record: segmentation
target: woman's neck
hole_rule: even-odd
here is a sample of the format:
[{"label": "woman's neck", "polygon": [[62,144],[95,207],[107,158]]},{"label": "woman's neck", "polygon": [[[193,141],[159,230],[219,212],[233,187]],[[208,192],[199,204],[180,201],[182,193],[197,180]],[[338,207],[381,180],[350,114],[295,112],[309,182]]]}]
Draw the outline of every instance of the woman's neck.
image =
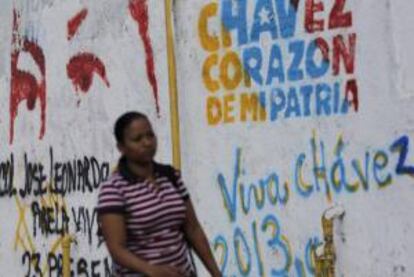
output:
[{"label": "woman's neck", "polygon": [[129,169],[133,174],[145,179],[151,178],[153,174],[154,164],[151,160],[151,162],[139,163],[141,162],[135,162],[127,160],[127,165]]}]

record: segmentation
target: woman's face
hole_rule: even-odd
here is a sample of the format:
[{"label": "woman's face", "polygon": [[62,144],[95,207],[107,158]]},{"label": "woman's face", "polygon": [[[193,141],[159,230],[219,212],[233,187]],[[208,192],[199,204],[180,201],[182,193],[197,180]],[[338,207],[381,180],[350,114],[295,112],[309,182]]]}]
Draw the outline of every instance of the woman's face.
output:
[{"label": "woman's face", "polygon": [[124,138],[123,142],[118,144],[118,147],[121,152],[128,160],[139,163],[145,163],[153,161],[157,148],[157,140],[155,134],[149,121],[144,118],[133,120],[124,130]]}]

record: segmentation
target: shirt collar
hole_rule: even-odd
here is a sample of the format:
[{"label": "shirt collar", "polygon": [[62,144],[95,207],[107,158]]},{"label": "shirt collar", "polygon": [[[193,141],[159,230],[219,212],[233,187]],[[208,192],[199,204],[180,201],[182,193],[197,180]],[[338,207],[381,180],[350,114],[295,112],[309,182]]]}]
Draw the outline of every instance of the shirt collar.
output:
[{"label": "shirt collar", "polygon": [[[144,182],[145,180],[146,179],[141,176],[139,176],[132,172],[129,168],[127,164],[127,161],[125,157],[121,157],[118,163],[118,171],[121,176],[129,182],[132,183]],[[157,177],[164,174],[162,172],[160,164],[159,164],[154,161],[153,160],[153,164],[154,176]]]}]

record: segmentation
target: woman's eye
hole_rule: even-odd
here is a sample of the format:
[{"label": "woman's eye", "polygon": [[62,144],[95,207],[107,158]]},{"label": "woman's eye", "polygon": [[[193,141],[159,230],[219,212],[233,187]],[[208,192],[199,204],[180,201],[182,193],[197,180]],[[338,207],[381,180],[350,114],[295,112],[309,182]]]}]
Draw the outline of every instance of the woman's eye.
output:
[{"label": "woman's eye", "polygon": [[137,136],[139,137],[135,137],[134,140],[134,141],[138,142],[142,140],[142,136]]}]

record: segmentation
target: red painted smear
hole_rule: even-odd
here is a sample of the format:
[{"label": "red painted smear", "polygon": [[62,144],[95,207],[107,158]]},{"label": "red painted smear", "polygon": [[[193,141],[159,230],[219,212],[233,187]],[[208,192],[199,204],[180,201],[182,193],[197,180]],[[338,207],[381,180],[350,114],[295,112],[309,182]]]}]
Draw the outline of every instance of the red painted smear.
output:
[{"label": "red painted smear", "polygon": [[[18,33],[19,17],[18,13],[14,10],[13,17],[13,28],[12,43],[11,66],[10,117],[10,145],[13,141],[14,137],[14,123],[18,113],[18,107],[21,102],[25,100],[27,101],[27,107],[30,111],[34,109],[37,99],[39,99],[41,112],[41,125],[39,139],[43,138],[45,132],[46,98],[45,58],[42,50],[36,43],[20,37]],[[17,68],[19,56],[21,52],[26,52],[30,54],[39,68],[41,74],[41,78],[40,82],[37,81],[34,75],[26,71]]]},{"label": "red painted smear", "polygon": [[305,29],[308,33],[312,33],[318,31],[323,31],[324,29],[324,22],[322,19],[316,20],[315,17],[315,13],[324,11],[324,6],[323,2],[319,2],[315,3],[315,0],[306,0],[305,9]]},{"label": "red painted smear", "polygon": [[[359,108],[359,103],[358,88],[357,81],[354,79],[347,81],[345,89],[345,98],[349,103],[353,105],[355,111],[357,112]],[[352,99],[349,98],[352,97]]]},{"label": "red painted smear", "polygon": [[146,64],[147,76],[150,83],[152,87],[155,100],[157,113],[159,114],[160,109],[159,104],[158,89],[157,82],[155,74],[153,52],[152,47],[148,32],[148,25],[149,17],[148,13],[147,0],[129,0],[129,8],[132,18],[137,22],[138,26],[139,34],[143,42],[146,55]]},{"label": "red painted smear", "polygon": [[106,70],[104,65],[102,61],[92,53],[79,53],[71,58],[67,66],[67,75],[72,81],[75,87],[76,91],[80,90],[85,93],[89,90],[93,80],[93,72],[97,73],[102,79],[105,83],[108,88],[110,86],[109,82],[106,77]]},{"label": "red painted smear", "polygon": [[352,25],[352,14],[350,11],[346,12],[344,12],[345,4],[346,4],[346,0],[335,0],[335,3],[332,9],[330,14],[329,25],[329,29],[351,27]]},{"label": "red painted smear", "polygon": [[88,13],[88,10],[85,8],[79,12],[73,17],[68,21],[67,26],[67,39],[70,40],[71,40],[76,33],[81,24],[86,17]]},{"label": "red painted smear", "polygon": [[329,46],[325,39],[324,39],[320,37],[314,40],[316,45],[321,51],[323,59],[325,62],[329,62]]},{"label": "red painted smear", "polygon": [[355,33],[349,34],[348,39],[348,46],[345,45],[345,40],[342,35],[338,35],[334,37],[333,44],[333,74],[337,76],[340,72],[340,63],[342,58],[346,73],[349,74],[353,74],[354,72],[355,57],[356,43],[356,38],[357,38]]}]

